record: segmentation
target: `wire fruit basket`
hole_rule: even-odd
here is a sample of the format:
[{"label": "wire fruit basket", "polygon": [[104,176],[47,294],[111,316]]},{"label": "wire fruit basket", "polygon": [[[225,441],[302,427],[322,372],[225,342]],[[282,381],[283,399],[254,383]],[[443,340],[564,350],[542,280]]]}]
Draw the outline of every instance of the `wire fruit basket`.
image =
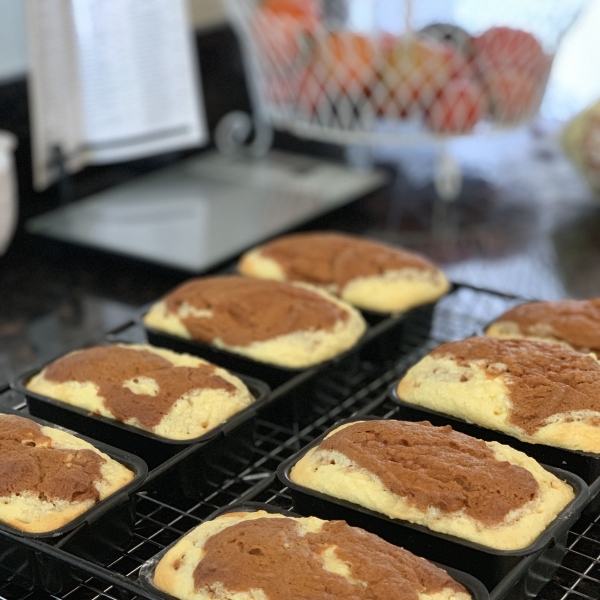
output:
[{"label": "wire fruit basket", "polygon": [[306,138],[343,144],[379,144],[423,140],[516,126],[530,120],[540,107],[558,43],[578,13],[582,2],[559,0],[448,0],[439,3],[428,0],[223,0],[241,40],[258,118],[268,125]]}]

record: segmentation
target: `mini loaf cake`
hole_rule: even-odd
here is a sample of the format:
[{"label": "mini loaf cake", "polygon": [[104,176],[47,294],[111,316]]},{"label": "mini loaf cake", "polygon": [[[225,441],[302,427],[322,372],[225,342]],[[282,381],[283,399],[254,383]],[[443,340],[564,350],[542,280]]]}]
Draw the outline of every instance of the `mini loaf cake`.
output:
[{"label": "mini loaf cake", "polygon": [[12,415],[0,414],[0,521],[24,532],[35,533],[49,532],[62,527],[91,508],[99,501],[120,489],[133,479],[134,473],[88,443],[61,430],[39,425],[29,419]]},{"label": "mini loaf cake", "polygon": [[499,339],[487,337],[474,337],[465,340],[442,344],[409,370],[398,386],[398,396],[406,402],[458,417],[487,428],[499,430],[524,441],[595,453],[600,453],[600,363],[591,357],[561,346],[535,341],[519,339]]},{"label": "mini loaf cake", "polygon": [[183,284],[150,309],[144,317],[144,323],[149,327],[185,338],[189,338],[263,362],[285,367],[302,368],[328,360],[354,346],[367,328],[362,316],[351,306],[321,291],[287,283],[252,279],[236,276],[194,279]]},{"label": "mini loaf cake", "polygon": [[351,304],[363,309],[380,312],[397,312],[435,301],[449,291],[450,285],[446,277],[434,264],[417,254],[358,237],[336,233],[311,232],[283,236],[250,251],[243,256],[238,266],[239,272],[246,276],[284,281],[299,281],[319,286],[340,297]]},{"label": "mini loaf cake", "polygon": [[31,391],[140,428],[170,439],[184,440],[198,437],[209,431],[254,402],[254,398],[242,381],[225,370],[196,357],[146,345],[113,345],[94,347],[74,352],[56,360],[31,379],[26,386]]},{"label": "mini loaf cake", "polygon": [[506,312],[486,329],[486,335],[499,338],[526,338],[564,345],[584,353],[594,353],[600,356],[600,299],[578,301],[572,300],[556,302],[533,302],[520,305]]},{"label": "mini loaf cake", "polygon": [[435,427],[427,422],[380,421],[374,420],[343,425],[332,432],[317,446],[308,451],[292,469],[290,477],[295,483],[319,492],[354,503],[396,519],[400,519],[425,526],[434,531],[448,534],[500,550],[517,550],[531,545],[574,497],[572,488],[545,470],[533,459],[505,445],[479,440],[452,430],[451,426]]},{"label": "mini loaf cake", "polygon": [[314,598],[337,600],[469,600],[472,596],[442,569],[361,529],[348,526],[344,521],[325,521],[314,517],[296,518],[259,511],[229,513],[202,524],[188,534],[167,552],[156,567],[153,584],[161,590],[181,599],[212,600],[294,600]]}]

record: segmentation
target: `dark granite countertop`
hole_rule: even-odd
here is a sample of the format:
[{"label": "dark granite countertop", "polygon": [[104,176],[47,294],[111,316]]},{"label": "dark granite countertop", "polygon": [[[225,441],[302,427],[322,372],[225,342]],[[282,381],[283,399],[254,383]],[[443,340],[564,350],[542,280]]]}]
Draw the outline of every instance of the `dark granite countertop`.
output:
[{"label": "dark granite countertop", "polygon": [[[307,227],[339,229],[368,235],[420,251],[442,265],[454,280],[534,298],[588,297],[600,296],[600,205],[549,139],[536,139],[520,133],[518,152],[494,149],[497,165],[474,174],[467,163],[463,192],[457,201],[447,204],[436,199],[431,183],[421,183],[405,176],[392,151],[379,156],[397,171],[392,185],[314,222]],[[0,381],[6,381],[33,364],[93,340],[137,314],[140,307],[162,295],[187,275],[73,247],[58,247],[20,233],[0,263]],[[427,154],[416,159],[427,162]]]},{"label": "dark granite countertop", "polygon": [[[462,195],[452,204],[436,200],[432,185],[409,168],[413,160],[424,166],[432,156],[426,152],[381,152],[378,158],[396,172],[392,183],[381,190],[303,226],[303,228],[334,229],[363,234],[416,250],[438,262],[454,280],[532,298],[600,297],[600,205],[555,147],[551,139],[524,137],[508,143],[508,151],[488,153],[494,165],[475,169],[464,156],[465,179]],[[62,246],[20,233],[0,263],[0,387],[23,371],[64,352],[100,339],[105,333],[137,317],[141,307],[159,297],[190,275],[70,246]],[[562,593],[571,582],[568,566],[539,598],[555,598],[553,590]],[[30,597],[19,587],[13,593],[0,586],[0,596],[20,598]],[[484,158],[487,150],[483,142],[479,149]],[[87,597],[88,588],[84,586],[78,591]]]}]

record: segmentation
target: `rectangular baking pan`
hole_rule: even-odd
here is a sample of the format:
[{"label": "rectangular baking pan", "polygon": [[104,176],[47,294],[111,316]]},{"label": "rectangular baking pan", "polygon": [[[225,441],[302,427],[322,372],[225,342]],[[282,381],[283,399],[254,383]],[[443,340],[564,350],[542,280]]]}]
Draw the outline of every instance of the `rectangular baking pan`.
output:
[{"label": "rectangular baking pan", "polygon": [[265,383],[248,376],[232,373],[243,381],[255,398],[255,402],[204,434],[195,438],[182,440],[173,440],[113,419],[94,414],[84,409],[32,392],[26,388],[27,382],[46,366],[26,372],[13,382],[12,388],[25,396],[31,414],[98,439],[112,445],[140,456],[153,468],[178,453],[187,446],[205,443],[223,434],[227,434],[255,416],[258,410],[270,401],[270,389]]},{"label": "rectangular baking pan", "polygon": [[187,353],[198,356],[229,370],[249,375],[268,383],[273,391],[273,398],[282,395],[297,385],[302,384],[313,378],[324,369],[332,365],[337,365],[343,362],[350,367],[354,361],[358,369],[358,361],[353,359],[361,345],[370,338],[368,329],[361,339],[357,341],[356,345],[340,355],[316,365],[304,368],[296,368],[282,367],[267,363],[256,361],[250,358],[221,349],[195,340],[182,338],[148,327],[141,320],[140,325],[145,329],[149,343],[156,346],[167,348],[180,353]]},{"label": "rectangular baking pan", "polygon": [[145,481],[148,470],[145,462],[136,456],[22,412],[2,408],[0,413],[26,417],[41,425],[63,430],[87,442],[134,472],[134,478],[128,484],[65,525],[50,532],[40,533],[27,533],[0,522],[0,564],[2,568],[23,576],[26,580],[39,582],[48,590],[59,589],[65,578],[64,566],[41,553],[14,543],[14,538],[40,541],[47,545],[65,550],[78,557],[96,564],[106,565],[120,555],[131,541],[135,522],[135,504],[134,493]]},{"label": "rectangular baking pan", "polygon": [[[429,560],[465,570],[484,583],[494,600],[503,599],[510,590],[521,585],[530,590],[535,586],[543,587],[558,567],[566,550],[566,538],[568,531],[578,518],[589,498],[588,486],[577,475],[552,467],[545,468],[572,486],[575,492],[575,498],[533,544],[526,548],[515,551],[505,551],[497,550],[453,536],[432,531],[423,526],[391,518],[353,503],[330,496],[296,484],[289,477],[290,470],[310,449],[316,446],[332,431],[344,423],[369,420],[374,417],[361,417],[341,421],[280,465],[277,472],[279,479],[290,489],[295,510],[304,515],[313,515],[327,519],[344,519],[350,524],[363,528],[387,540]],[[509,598],[528,598],[517,594]],[[526,576],[528,581],[520,581]]]},{"label": "rectangular baking pan", "polygon": [[[195,340],[183,338],[148,327],[143,321],[143,317],[152,305],[143,308],[138,322],[145,330],[149,343],[179,352],[185,352],[199,356],[233,371],[249,374],[268,383],[273,391],[273,397],[278,397],[311,380],[325,368],[343,363],[345,370],[355,371],[359,368],[358,355],[361,359],[376,362],[387,362],[392,357],[398,358],[402,340],[409,335],[412,343],[423,343],[427,340],[431,330],[434,312],[438,301],[419,306],[402,313],[382,313],[365,310],[360,310],[367,323],[367,331],[354,347],[338,356],[308,368],[294,369],[257,361]],[[456,291],[460,286],[452,282],[449,292],[444,297]]]},{"label": "rectangular baking pan", "polygon": [[600,510],[600,455],[539,444],[524,442],[510,435],[474,424],[448,414],[442,413],[423,407],[406,402],[399,398],[397,392],[398,380],[389,389],[388,396],[398,407],[398,418],[414,421],[427,420],[438,426],[449,424],[456,430],[487,441],[496,441],[508,445],[533,457],[539,462],[569,471],[581,477],[589,487],[591,500],[583,513],[590,516],[596,516]]},{"label": "rectangular baking pan", "polygon": [[425,343],[430,333],[435,309],[437,302],[433,302],[425,305],[419,306],[402,313],[384,315],[367,311],[361,311],[370,326],[370,338],[361,348],[360,355],[362,359],[377,363],[397,360],[402,354],[402,346],[408,344],[414,346]]},{"label": "rectangular baking pan", "polygon": [[433,302],[416,306],[403,312],[389,313],[385,313],[363,309],[359,309],[365,319],[369,325],[374,326],[390,319],[400,318],[405,319],[408,323],[415,322],[423,336],[428,337],[431,328],[433,312],[436,305],[439,301],[455,292],[462,287],[471,287],[451,282],[448,292]]},{"label": "rectangular baking pan", "polygon": [[256,419],[251,419],[241,424],[229,433],[220,435],[202,444],[196,444],[185,447],[162,463],[150,470],[143,489],[151,494],[156,494],[165,502],[176,503],[178,498],[183,497],[200,500],[222,486],[221,482],[232,479],[249,467],[256,458],[254,445],[256,428]]},{"label": "rectangular baking pan", "polygon": [[[177,540],[143,565],[139,574],[139,582],[145,591],[162,600],[178,600],[154,586],[153,581],[154,572],[158,563],[162,558],[179,540]],[[471,595],[473,600],[489,600],[489,595],[484,585],[474,577],[462,571],[436,563],[441,568],[448,572],[455,580],[464,586]],[[255,512],[262,510],[272,514],[281,514],[286,516],[295,517],[302,516],[295,513],[266,504],[250,502],[222,508],[211,515],[205,520],[210,521],[224,514],[235,512]]]}]

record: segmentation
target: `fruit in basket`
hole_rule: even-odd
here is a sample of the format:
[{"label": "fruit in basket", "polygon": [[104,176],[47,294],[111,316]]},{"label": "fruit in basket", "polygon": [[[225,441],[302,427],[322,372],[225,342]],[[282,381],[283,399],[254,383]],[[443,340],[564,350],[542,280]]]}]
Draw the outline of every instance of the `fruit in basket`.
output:
[{"label": "fruit in basket", "polygon": [[318,112],[319,105],[327,99],[325,88],[325,84],[316,75],[311,64],[302,72],[299,81],[297,103],[299,110],[306,114],[313,114]]},{"label": "fruit in basket", "polygon": [[370,91],[370,85],[376,70],[377,49],[374,42],[366,36],[346,31],[332,33],[317,44],[312,65],[315,71],[335,82],[335,87],[345,94],[351,94],[361,90],[368,95]]},{"label": "fruit in basket", "polygon": [[540,44],[533,35],[523,30],[506,27],[493,27],[473,39],[472,44],[474,63],[488,99],[489,110],[496,121],[506,124],[513,124],[532,116],[539,105],[551,67],[551,58],[545,54]]},{"label": "fruit in basket", "polygon": [[318,0],[262,0],[259,10],[264,11],[270,11],[281,16],[285,15],[299,21],[303,21],[308,26],[314,26],[318,24],[319,20],[319,4]]},{"label": "fruit in basket", "polygon": [[[310,51],[314,29],[318,23],[315,16],[312,12],[303,13],[299,12],[288,12],[284,10],[275,10],[276,2],[268,2],[261,6],[255,13],[253,23],[253,36],[270,65],[278,70],[295,65],[300,61],[306,59]],[[279,1],[279,4],[287,4]]]},{"label": "fruit in basket", "polygon": [[515,69],[494,69],[487,72],[484,78],[486,95],[489,103],[489,109],[494,118],[501,123],[512,124],[531,117],[537,108],[541,99],[541,88],[529,76]]},{"label": "fruit in basket", "polygon": [[480,87],[476,82],[465,78],[460,78],[449,81],[430,106],[426,114],[426,123],[433,132],[447,134],[462,134],[470,132],[483,116],[486,109],[486,102]]},{"label": "fruit in basket", "polygon": [[408,116],[428,109],[446,86],[452,79],[466,75],[469,71],[469,63],[453,48],[447,44],[436,43],[411,36],[399,39],[387,54],[385,66],[382,72],[382,80],[386,86],[400,116]]},{"label": "fruit in basket", "polygon": [[378,52],[374,42],[366,36],[346,31],[342,31],[330,34],[321,40],[315,42],[313,57],[307,68],[303,71],[299,87],[298,104],[304,112],[315,113],[326,101],[337,107],[343,99],[351,104],[355,104],[371,94],[373,84],[376,80],[378,69],[377,62]]},{"label": "fruit in basket", "polygon": [[533,35],[523,30],[506,27],[493,27],[473,39],[472,46],[476,65],[482,74],[490,69],[503,70],[509,69],[518,71],[526,74],[533,75],[547,63],[547,58],[540,44]]},{"label": "fruit in basket", "polygon": [[471,35],[464,29],[455,25],[442,23],[437,23],[425,27],[419,31],[419,35],[425,39],[435,42],[449,45],[453,47],[464,57],[468,59],[471,57],[472,53],[471,43],[472,39]]},{"label": "fruit in basket", "polygon": [[297,92],[298,76],[298,69],[309,62],[312,51],[314,33],[319,21],[318,3],[314,0],[264,0],[255,13],[252,24],[252,34],[268,67],[268,91],[270,100],[276,103],[287,102],[294,98]]}]

